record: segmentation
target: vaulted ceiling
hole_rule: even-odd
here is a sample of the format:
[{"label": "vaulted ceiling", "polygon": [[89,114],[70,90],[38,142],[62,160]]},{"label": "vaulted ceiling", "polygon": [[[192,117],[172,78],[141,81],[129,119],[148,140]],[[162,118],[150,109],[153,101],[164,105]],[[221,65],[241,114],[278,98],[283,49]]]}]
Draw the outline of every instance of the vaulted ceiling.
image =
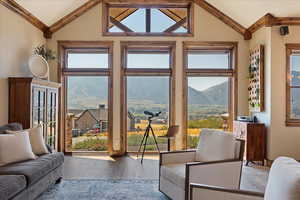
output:
[{"label": "vaulted ceiling", "polygon": [[[260,28],[264,26],[293,25],[300,25],[300,0],[192,0],[198,5],[244,36],[246,40],[251,39],[253,33]],[[43,31],[46,38],[51,38],[52,34],[59,30],[64,26],[83,14],[103,0],[0,0],[0,3],[10,9],[17,13],[26,19],[31,23]],[[121,2],[127,1],[135,3],[151,2],[151,0],[114,0],[114,2],[120,1]],[[161,0],[164,2],[171,2],[174,0]],[[153,0],[153,2],[161,2],[158,0]]]},{"label": "vaulted ceiling", "polygon": [[[258,20],[260,18],[266,14],[269,13],[277,17],[300,17],[300,0],[205,0],[211,4],[224,13],[245,27],[248,27]],[[53,24],[57,21],[77,8],[81,6],[89,0],[16,0],[16,2],[26,9],[39,19],[44,23],[49,26]]]},{"label": "vaulted ceiling", "polygon": [[260,18],[266,14],[269,13],[277,17],[300,17],[300,0],[205,0],[227,15],[232,18],[243,26],[248,27],[254,23]]},{"label": "vaulted ceiling", "polygon": [[17,3],[27,10],[32,14],[39,19],[45,24],[48,26],[52,25],[66,15],[70,13],[87,2],[89,0],[15,0]]}]

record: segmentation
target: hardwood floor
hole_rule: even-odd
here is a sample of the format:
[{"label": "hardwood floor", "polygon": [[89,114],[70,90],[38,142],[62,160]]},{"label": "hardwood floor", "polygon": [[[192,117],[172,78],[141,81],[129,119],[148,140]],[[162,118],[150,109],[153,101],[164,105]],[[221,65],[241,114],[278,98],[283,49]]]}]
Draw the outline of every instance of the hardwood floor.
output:
[{"label": "hardwood floor", "polygon": [[[116,158],[112,158],[108,156],[65,156],[64,171],[64,179],[158,179],[158,155],[147,155],[145,156],[143,165],[141,165],[140,160],[134,155],[127,156]],[[263,192],[265,188],[268,176],[268,168],[251,165],[248,167],[244,166],[242,172],[241,189]]]}]

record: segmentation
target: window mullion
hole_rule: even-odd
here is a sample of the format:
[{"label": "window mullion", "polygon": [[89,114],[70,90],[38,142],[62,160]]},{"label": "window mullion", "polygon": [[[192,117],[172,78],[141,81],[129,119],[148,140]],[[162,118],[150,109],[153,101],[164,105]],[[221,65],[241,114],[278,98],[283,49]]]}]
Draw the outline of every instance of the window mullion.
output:
[{"label": "window mullion", "polygon": [[146,10],[146,17],[145,15],[146,19],[145,18],[146,22],[146,24],[145,22],[146,28],[146,32],[149,33],[151,32],[151,10],[152,9],[148,8]]}]

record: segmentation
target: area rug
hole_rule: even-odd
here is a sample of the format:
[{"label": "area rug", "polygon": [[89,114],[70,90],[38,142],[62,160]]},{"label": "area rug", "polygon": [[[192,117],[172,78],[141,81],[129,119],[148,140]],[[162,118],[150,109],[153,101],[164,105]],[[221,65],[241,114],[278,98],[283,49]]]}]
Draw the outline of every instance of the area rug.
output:
[{"label": "area rug", "polygon": [[111,180],[93,179],[75,179],[71,180],[63,180],[59,185],[54,185],[47,190],[44,194],[37,199],[40,200],[135,200],[168,200],[168,198],[158,191],[158,180],[142,180],[138,179],[134,180],[117,180],[109,179]]}]

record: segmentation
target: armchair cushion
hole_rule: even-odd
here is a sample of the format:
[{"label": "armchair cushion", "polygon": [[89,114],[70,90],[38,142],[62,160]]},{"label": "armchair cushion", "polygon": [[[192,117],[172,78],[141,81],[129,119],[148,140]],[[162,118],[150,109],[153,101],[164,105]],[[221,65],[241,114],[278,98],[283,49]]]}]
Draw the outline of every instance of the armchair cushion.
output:
[{"label": "armchair cushion", "polygon": [[236,147],[237,143],[232,134],[222,131],[211,129],[202,129],[197,149],[195,156],[195,160],[200,162],[215,161],[219,160],[236,159],[239,154],[236,153]]},{"label": "armchair cushion", "polygon": [[274,161],[269,174],[269,178],[266,189],[265,196],[265,200],[299,200],[300,198],[300,163],[293,159],[285,157],[280,157]]},{"label": "armchair cushion", "polygon": [[161,173],[160,175],[167,180],[176,185],[177,185],[183,189],[185,188],[185,179],[186,167],[185,163],[181,163],[183,164],[172,164],[162,165],[161,168]]}]

